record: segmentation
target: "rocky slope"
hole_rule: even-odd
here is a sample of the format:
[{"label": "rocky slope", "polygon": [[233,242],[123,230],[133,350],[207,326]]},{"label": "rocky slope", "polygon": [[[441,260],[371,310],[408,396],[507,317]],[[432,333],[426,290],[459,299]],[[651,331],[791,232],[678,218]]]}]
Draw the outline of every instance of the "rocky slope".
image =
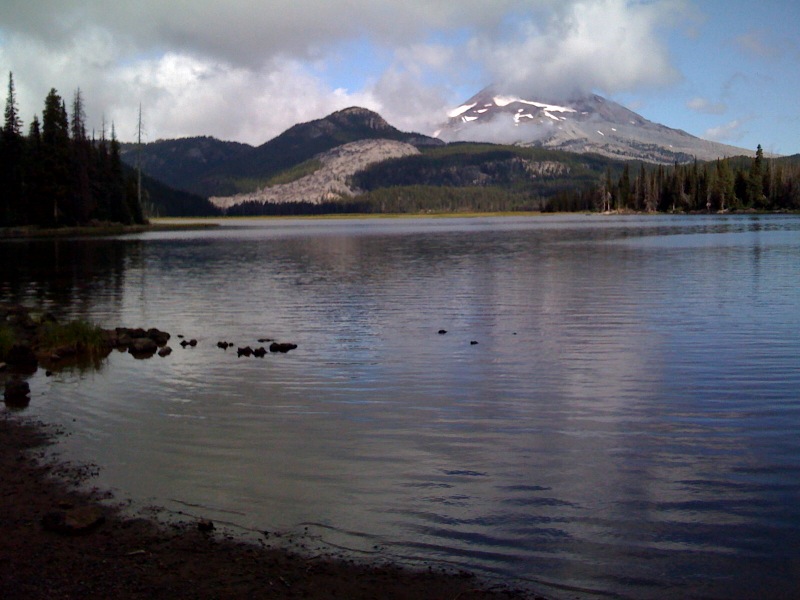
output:
[{"label": "rocky slope", "polygon": [[314,172],[289,183],[265,187],[251,193],[245,193],[224,197],[211,197],[210,201],[216,206],[222,209],[249,202],[266,203],[307,202],[314,203],[356,195],[360,192],[350,186],[349,181],[353,174],[372,164],[393,158],[419,154],[419,150],[409,143],[384,139],[366,139],[345,144],[319,154],[315,158],[323,165]]}]

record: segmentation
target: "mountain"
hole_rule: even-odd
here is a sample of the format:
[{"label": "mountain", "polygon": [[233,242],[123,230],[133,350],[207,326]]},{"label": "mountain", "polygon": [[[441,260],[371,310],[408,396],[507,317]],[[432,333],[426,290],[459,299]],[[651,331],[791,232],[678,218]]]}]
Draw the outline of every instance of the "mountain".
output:
[{"label": "mountain", "polygon": [[133,143],[124,143],[121,147],[121,159],[134,168],[140,155],[142,171],[151,177],[173,188],[201,196],[208,196],[202,181],[215,169],[254,149],[252,146],[236,142],[222,141],[212,137],[205,136],[175,139],[160,140],[142,145],[140,154],[138,145]]},{"label": "mountain", "polygon": [[219,216],[223,213],[206,198],[184,191],[173,188],[143,173],[142,178],[143,202],[146,214],[153,217],[179,217],[204,216],[208,217]]},{"label": "mountain", "polygon": [[754,156],[755,152],[698,138],[683,131],[652,122],[615,102],[594,94],[567,101],[528,100],[515,96],[498,94],[489,86],[449,113],[449,119],[435,135],[445,141],[479,141],[543,147],[581,153],[595,153],[612,158],[668,164],[696,160],[714,160],[718,158],[739,155]]},{"label": "mountain", "polygon": [[[426,147],[444,145],[441,140],[420,134],[403,132],[388,124],[379,114],[364,108],[352,107],[331,114],[323,118],[295,125],[276,137],[257,147],[205,137],[160,141],[144,145],[142,149],[142,168],[144,172],[176,188],[206,197],[218,197],[253,192],[269,184],[272,178],[284,171],[294,168],[319,154],[348,143],[366,139],[384,139],[407,143],[417,147]],[[123,149],[123,160],[132,165],[137,161],[136,145],[128,144]]]},{"label": "mountain", "polygon": [[[386,139],[363,139],[335,147],[314,157],[311,161],[300,163],[303,168],[290,170],[286,177],[291,180],[263,187],[253,192],[224,197],[210,197],[210,202],[220,209],[227,209],[236,205],[248,203],[282,203],[301,202],[315,204],[328,200],[335,200],[355,195],[360,192],[349,183],[354,174],[371,165],[395,158],[420,154],[419,150],[409,143]],[[291,173],[297,174],[297,178],[292,178]]]},{"label": "mountain", "polygon": [[[215,191],[214,196],[224,196],[242,192],[251,192],[264,185],[276,174],[300,164],[319,154],[348,143],[366,139],[383,139],[403,142],[419,147],[442,145],[442,141],[420,134],[403,132],[388,124],[379,114],[364,108],[352,107],[331,114],[323,118],[295,125],[278,136],[233,161],[229,162],[214,170],[206,180]],[[226,180],[230,185],[223,185]]]}]

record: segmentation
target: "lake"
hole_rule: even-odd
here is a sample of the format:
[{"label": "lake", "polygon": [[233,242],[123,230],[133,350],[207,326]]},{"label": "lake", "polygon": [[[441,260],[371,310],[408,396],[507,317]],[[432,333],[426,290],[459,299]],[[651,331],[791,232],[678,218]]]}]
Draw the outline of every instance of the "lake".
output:
[{"label": "lake", "polygon": [[[70,370],[31,378],[32,402],[24,413],[67,428],[57,448],[67,459],[96,462],[102,470],[94,483],[136,503],[211,517],[273,544],[278,535],[298,541],[310,552],[345,552],[358,558],[447,565],[493,576],[555,598],[791,598],[800,591],[800,216],[618,216],[578,215],[457,219],[231,220],[218,229],[153,233],[104,239],[15,241],[0,243],[0,298],[111,326],[156,327],[172,333],[173,354],[142,361],[115,351],[99,370]],[[289,353],[246,358],[216,347],[218,340],[256,347],[266,338],[299,345]],[[197,347],[181,348],[177,334],[198,340]]]}]

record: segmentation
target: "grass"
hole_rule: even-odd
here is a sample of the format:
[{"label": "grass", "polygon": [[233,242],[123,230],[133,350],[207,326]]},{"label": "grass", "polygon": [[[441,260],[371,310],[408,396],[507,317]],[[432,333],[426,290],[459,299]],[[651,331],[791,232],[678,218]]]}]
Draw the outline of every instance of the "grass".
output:
[{"label": "grass", "polygon": [[102,328],[83,320],[76,320],[64,324],[56,323],[44,323],[39,332],[39,344],[41,349],[52,350],[67,346],[74,346],[79,352],[91,355],[101,353],[106,347],[106,338]]},{"label": "grass", "polygon": [[0,324],[0,360],[4,360],[8,352],[15,343],[15,337],[11,328],[4,324]]}]

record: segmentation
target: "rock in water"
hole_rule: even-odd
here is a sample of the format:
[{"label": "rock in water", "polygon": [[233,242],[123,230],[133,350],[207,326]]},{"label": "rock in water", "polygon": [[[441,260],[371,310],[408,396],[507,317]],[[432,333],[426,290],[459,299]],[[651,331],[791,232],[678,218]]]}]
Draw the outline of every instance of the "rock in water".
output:
[{"label": "rock in water", "polygon": [[297,345],[292,343],[284,343],[272,342],[269,347],[270,352],[275,353],[279,352],[281,353],[285,353],[297,348]]},{"label": "rock in water", "polygon": [[128,348],[129,353],[138,358],[143,358],[151,356],[158,350],[158,346],[156,342],[149,338],[145,337],[138,338],[134,338]]},{"label": "rock in water", "polygon": [[22,369],[35,371],[38,366],[38,360],[33,350],[30,345],[17,343],[12,346],[7,353],[5,361],[8,365],[21,368]]},{"label": "rock in water", "polygon": [[26,407],[30,401],[30,388],[28,382],[17,378],[9,380],[5,383],[4,397],[5,402],[8,406],[17,407]]}]

